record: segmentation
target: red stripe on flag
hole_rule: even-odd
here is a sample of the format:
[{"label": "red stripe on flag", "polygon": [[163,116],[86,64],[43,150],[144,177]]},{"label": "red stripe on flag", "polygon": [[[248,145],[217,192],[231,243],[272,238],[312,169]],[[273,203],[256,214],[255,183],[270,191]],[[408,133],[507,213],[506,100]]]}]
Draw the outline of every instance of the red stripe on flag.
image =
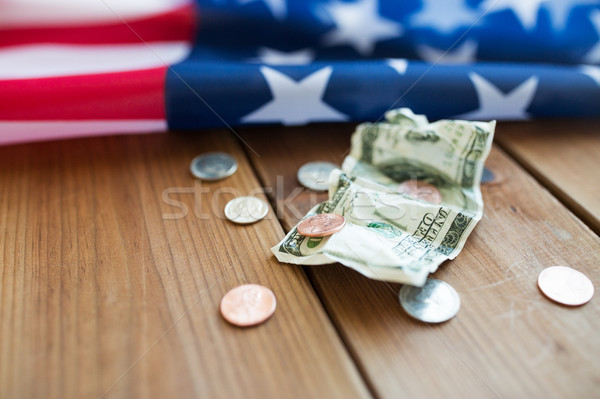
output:
[{"label": "red stripe on flag", "polygon": [[0,81],[0,120],[76,120],[153,119],[165,119],[164,89],[167,66],[158,68],[137,71],[77,76],[21,80],[8,80]]},{"label": "red stripe on flag", "polygon": [[61,27],[18,28],[0,29],[0,47],[29,44],[50,43],[81,44],[140,43],[140,38],[144,41],[192,41],[194,36],[197,13],[194,5],[187,5],[178,9],[148,18],[126,21],[119,21],[108,24],[103,24]]}]

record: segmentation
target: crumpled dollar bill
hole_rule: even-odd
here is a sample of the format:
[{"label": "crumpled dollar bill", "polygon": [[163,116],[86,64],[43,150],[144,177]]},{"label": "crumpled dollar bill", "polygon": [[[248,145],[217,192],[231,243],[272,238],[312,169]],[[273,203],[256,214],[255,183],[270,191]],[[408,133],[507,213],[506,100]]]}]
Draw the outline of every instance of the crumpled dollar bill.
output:
[{"label": "crumpled dollar bill", "polygon": [[[293,264],[318,265],[339,262],[373,279],[423,286],[429,274],[435,271],[442,262],[457,256],[483,213],[483,203],[480,188],[483,165],[491,148],[496,122],[476,122],[456,120],[441,120],[430,124],[425,116],[413,114],[409,109],[404,108],[387,112],[385,122],[375,124],[365,123],[358,126],[352,137],[352,147],[340,170],[333,170],[329,177],[329,200],[317,205],[304,218],[321,213],[336,213],[344,216],[347,223],[342,230],[328,237],[309,237],[299,234],[295,226],[272,251],[279,261]],[[432,183],[441,194],[442,202],[437,204],[405,194],[399,190],[399,184],[408,180]]]}]

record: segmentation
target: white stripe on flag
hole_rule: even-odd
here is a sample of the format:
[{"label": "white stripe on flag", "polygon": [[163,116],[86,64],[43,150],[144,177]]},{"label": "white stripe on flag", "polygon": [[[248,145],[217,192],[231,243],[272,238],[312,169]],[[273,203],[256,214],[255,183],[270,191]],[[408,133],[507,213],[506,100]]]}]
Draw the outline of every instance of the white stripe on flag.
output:
[{"label": "white stripe on flag", "polygon": [[38,78],[92,74],[131,71],[159,67],[172,64],[180,61],[187,57],[191,49],[191,44],[187,42],[152,42],[147,45],[143,43],[137,44],[85,45],[34,45],[0,48],[0,80]]},{"label": "white stripe on flag", "polygon": [[119,22],[123,19],[131,20],[171,11],[184,5],[189,4],[192,0],[0,0],[0,25],[3,29],[19,27],[78,25],[94,23]]}]

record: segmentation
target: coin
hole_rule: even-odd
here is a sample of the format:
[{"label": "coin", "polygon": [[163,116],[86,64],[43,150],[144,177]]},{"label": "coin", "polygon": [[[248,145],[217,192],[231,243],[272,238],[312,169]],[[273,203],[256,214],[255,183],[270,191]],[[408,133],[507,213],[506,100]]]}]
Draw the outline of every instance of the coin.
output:
[{"label": "coin", "polygon": [[242,327],[250,326],[262,323],[272,316],[276,308],[276,300],[275,296],[271,290],[263,286],[255,284],[245,284],[232,289],[223,296],[220,305],[220,312],[225,319],[232,324]]},{"label": "coin", "polygon": [[224,210],[225,215],[230,221],[241,224],[246,224],[253,223],[265,217],[268,212],[268,204],[261,199],[250,196],[244,196],[235,198],[227,203]]},{"label": "coin", "polygon": [[316,191],[324,191],[328,190],[329,185],[328,181],[330,172],[334,169],[339,168],[335,165],[328,162],[309,162],[300,168],[297,173],[297,179],[303,186]]},{"label": "coin", "polygon": [[433,185],[422,181],[412,180],[408,180],[401,183],[397,188],[398,191],[405,194],[418,199],[435,204],[439,204],[442,202],[442,198],[441,194],[437,188]]},{"label": "coin", "polygon": [[212,153],[205,153],[194,158],[191,163],[190,168],[191,173],[197,178],[210,181],[219,180],[232,175],[237,169],[238,165],[236,160],[228,154],[219,152],[214,152]]},{"label": "coin", "polygon": [[493,181],[495,178],[495,176],[493,172],[486,167],[484,167],[482,176],[481,181],[481,183],[487,183]]},{"label": "coin", "polygon": [[401,289],[399,295],[400,302],[405,311],[412,317],[418,320],[429,323],[440,323],[448,320],[454,317],[459,311],[461,302],[458,293],[448,284],[437,279],[429,278],[423,287],[417,287],[408,285],[404,285]]},{"label": "coin", "polygon": [[577,306],[582,305],[590,301],[594,294],[594,287],[589,278],[582,273],[569,267],[563,266],[553,266],[545,269],[541,272],[538,278],[538,286],[542,293],[550,299],[562,304],[572,306]]},{"label": "coin", "polygon": [[340,215],[331,213],[324,213],[322,214],[315,215],[304,220],[298,224],[297,229],[300,234],[310,237],[322,237],[331,235],[339,231],[344,227],[346,222],[344,217]]}]

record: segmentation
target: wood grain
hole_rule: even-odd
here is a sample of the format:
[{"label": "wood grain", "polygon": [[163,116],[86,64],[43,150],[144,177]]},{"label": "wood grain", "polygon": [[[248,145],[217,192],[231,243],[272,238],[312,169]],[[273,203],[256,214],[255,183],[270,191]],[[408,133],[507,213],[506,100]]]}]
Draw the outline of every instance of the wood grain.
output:
[{"label": "wood grain", "polygon": [[600,119],[590,119],[586,120],[556,120],[550,121],[507,123],[495,138],[507,152],[516,159],[545,186],[598,234],[600,234]]},{"label": "wood grain", "polygon": [[[268,248],[284,234],[271,209],[267,219],[250,226],[237,226],[223,219],[222,210],[227,200],[238,194],[248,194],[260,187],[244,155],[228,132],[214,131],[192,136],[171,134],[90,139],[5,147],[0,151],[0,398],[155,398],[312,397],[364,397],[370,395],[300,267],[280,266],[273,258]],[[236,285],[250,282],[266,285],[273,290],[279,303],[276,313],[266,324],[244,330],[227,324],[217,312],[222,295]],[[199,185],[188,171],[190,160],[199,153],[216,150],[229,152],[241,162],[237,174],[221,182]]]},{"label": "wood grain", "polygon": [[[339,264],[306,267],[309,276],[345,342],[376,395],[385,398],[408,397],[546,398],[593,397],[600,390],[600,302],[597,297],[581,308],[567,308],[551,302],[541,295],[536,286],[537,276],[543,268],[553,265],[569,265],[587,274],[596,285],[600,278],[600,239],[499,149],[494,148],[486,164],[497,178],[482,188],[485,205],[484,217],[471,236],[462,252],[455,260],[444,264],[434,276],[451,284],[461,294],[462,306],[457,318],[441,325],[428,325],[415,321],[404,314],[398,302],[398,285],[370,280]],[[248,129],[242,136],[261,156],[252,159],[265,185],[276,185],[278,175],[285,176],[283,193],[293,192],[298,184],[292,176],[303,163],[322,159],[340,164],[348,148],[353,127],[337,125],[287,129]],[[280,204],[285,211],[282,220],[286,231],[298,221],[296,215]],[[311,207],[306,193],[293,199],[293,205],[304,212]]]}]

